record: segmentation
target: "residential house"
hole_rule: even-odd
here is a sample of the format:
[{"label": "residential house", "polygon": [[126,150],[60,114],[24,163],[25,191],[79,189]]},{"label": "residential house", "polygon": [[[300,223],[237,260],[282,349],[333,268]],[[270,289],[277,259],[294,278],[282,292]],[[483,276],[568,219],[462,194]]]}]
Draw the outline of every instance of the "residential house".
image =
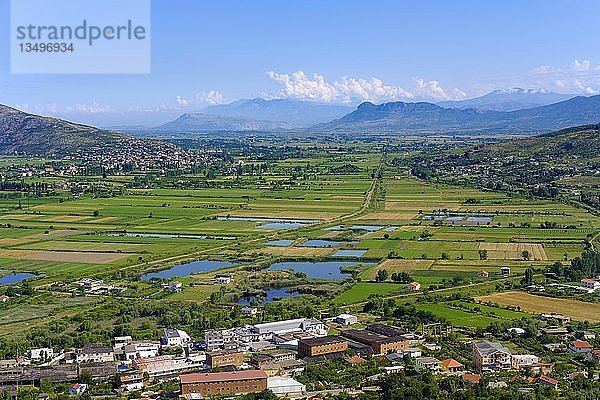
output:
[{"label": "residential house", "polygon": [[484,341],[475,341],[473,344],[473,361],[475,369],[479,372],[492,371],[496,371],[511,370],[511,355],[510,351],[499,343]]},{"label": "residential house", "polygon": [[76,383],[69,388],[69,394],[72,395],[79,395],[84,393],[87,389],[87,384],[84,384]]},{"label": "residential house", "polygon": [[415,361],[415,371],[420,372],[427,370],[434,373],[439,371],[440,367],[440,360],[434,357],[418,357]]},{"label": "residential house", "polygon": [[588,353],[592,351],[593,347],[589,342],[585,341],[573,341],[568,344],[568,349],[570,353]]},{"label": "residential house", "polygon": [[422,357],[422,350],[418,348],[407,348],[402,350],[402,355],[404,356],[408,356],[412,358]]},{"label": "residential house", "polygon": [[162,344],[167,347],[178,346],[182,346],[187,343],[191,342],[191,338],[185,331],[177,329],[165,329],[164,334],[161,340]]},{"label": "residential house", "polygon": [[246,306],[241,309],[241,313],[248,316],[256,316],[258,312],[258,310],[256,307],[252,307]]},{"label": "residential house", "polygon": [[519,370],[531,365],[539,363],[539,357],[532,355],[526,354],[528,355],[513,355],[512,357],[511,364],[513,369],[515,369]]},{"label": "residential house", "polygon": [[36,349],[30,349],[28,353],[29,353],[29,358],[33,361],[46,361],[51,359],[54,355],[53,349],[49,348],[38,348]]},{"label": "residential house", "polygon": [[509,276],[511,271],[509,267],[501,267],[500,272],[502,276]]},{"label": "residential house", "polygon": [[489,272],[484,270],[483,270],[479,272],[476,276],[480,278],[488,278],[489,276]]},{"label": "residential house", "polygon": [[10,297],[6,295],[1,295],[0,298],[0,303],[5,303],[5,302],[9,301]]},{"label": "residential house", "polygon": [[466,373],[461,375],[461,380],[463,384],[467,385],[476,385],[480,382],[481,378],[481,374],[472,374]]},{"label": "residential house", "polygon": [[86,344],[82,348],[77,350],[75,354],[75,361],[78,363],[93,363],[110,362],[114,361],[114,351],[112,346],[105,345],[99,344]]},{"label": "residential house", "polygon": [[595,290],[600,288],[600,282],[596,280],[592,279],[581,279],[580,284],[581,287],[586,289]]},{"label": "residential house", "polygon": [[558,389],[558,381],[555,379],[542,375],[537,380],[537,384],[541,386],[549,387],[556,390]]},{"label": "residential house", "polygon": [[406,289],[410,291],[417,291],[421,289],[421,284],[413,281],[414,282],[411,282],[406,285]]},{"label": "residential house", "polygon": [[168,291],[169,292],[181,292],[183,285],[183,283],[178,281],[174,281],[176,282],[172,282],[164,284],[163,285],[164,290]]},{"label": "residential house", "polygon": [[215,283],[220,284],[228,284],[232,282],[234,280],[233,279],[232,275],[226,274],[217,274],[215,277]]},{"label": "residential house", "polygon": [[357,324],[358,320],[356,316],[348,314],[339,314],[334,320],[336,323],[344,325],[350,325]]},{"label": "residential house", "polygon": [[117,387],[124,390],[131,391],[143,389],[144,385],[144,371],[127,371],[116,375]]},{"label": "residential house", "polygon": [[457,361],[451,358],[440,361],[440,365],[441,369],[446,372],[450,374],[455,374],[460,372],[464,370],[464,365]]},{"label": "residential house", "polygon": [[600,362],[600,350],[593,350],[588,353],[591,359],[592,358],[594,361],[599,362]]}]

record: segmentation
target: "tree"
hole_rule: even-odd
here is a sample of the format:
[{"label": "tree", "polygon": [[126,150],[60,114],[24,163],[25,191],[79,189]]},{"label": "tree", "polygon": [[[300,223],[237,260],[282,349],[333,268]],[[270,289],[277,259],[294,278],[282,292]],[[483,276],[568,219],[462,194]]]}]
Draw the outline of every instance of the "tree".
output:
[{"label": "tree", "polygon": [[383,282],[387,280],[389,275],[388,271],[384,269],[379,269],[376,276],[376,282]]},{"label": "tree", "polygon": [[534,274],[534,273],[533,269],[529,267],[529,268],[526,269],[524,279],[523,277],[522,283],[523,285],[528,286],[534,284],[534,278],[533,280]]},{"label": "tree", "polygon": [[488,256],[488,254],[487,250],[483,249],[478,251],[480,259],[481,260],[486,260]]},{"label": "tree", "polygon": [[522,253],[522,259],[526,261],[530,259],[530,252],[528,250],[524,250]]}]

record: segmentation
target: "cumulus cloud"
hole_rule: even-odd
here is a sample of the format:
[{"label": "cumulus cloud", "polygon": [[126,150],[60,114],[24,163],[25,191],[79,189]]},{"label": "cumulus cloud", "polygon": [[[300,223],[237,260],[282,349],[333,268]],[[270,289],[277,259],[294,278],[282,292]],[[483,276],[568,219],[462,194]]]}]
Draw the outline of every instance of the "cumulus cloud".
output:
[{"label": "cumulus cloud", "polygon": [[531,70],[532,73],[537,74],[549,74],[558,72],[561,70],[548,65],[539,65]]},{"label": "cumulus cloud", "polygon": [[186,99],[181,96],[176,96],[176,103],[181,106],[187,106],[189,102],[190,101]]},{"label": "cumulus cloud", "polygon": [[466,95],[459,89],[452,90],[450,95],[440,86],[439,82],[434,80],[426,81],[419,78],[415,79],[415,89],[407,90],[399,86],[385,84],[380,78],[372,77],[367,79],[346,77],[332,81],[327,81],[323,75],[317,74],[308,75],[303,71],[299,70],[291,74],[268,71],[266,75],[280,86],[279,97],[292,98],[329,102],[340,102],[349,103],[357,101],[370,101],[375,102],[384,101],[425,99],[430,100],[443,100]]},{"label": "cumulus cloud", "polygon": [[590,70],[591,66],[591,62],[588,60],[579,61],[578,59],[575,59],[571,65],[571,68],[575,71],[582,72],[586,72]]},{"label": "cumulus cloud", "polygon": [[205,91],[196,94],[191,100],[186,98],[178,95],[175,100],[178,106],[182,107],[193,106],[201,106],[221,104],[225,102],[224,96],[219,92],[215,90],[211,90],[207,92]]}]

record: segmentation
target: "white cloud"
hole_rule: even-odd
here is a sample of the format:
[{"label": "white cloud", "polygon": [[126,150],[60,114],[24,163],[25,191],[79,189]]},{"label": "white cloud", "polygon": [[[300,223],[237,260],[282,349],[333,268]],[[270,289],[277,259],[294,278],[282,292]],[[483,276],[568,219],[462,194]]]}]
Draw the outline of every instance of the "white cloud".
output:
[{"label": "white cloud", "polygon": [[207,92],[202,92],[196,95],[196,102],[201,103],[205,103],[211,105],[222,104],[225,100],[223,95],[217,91],[213,90],[211,90]]},{"label": "white cloud", "polygon": [[412,101],[418,98],[425,100],[435,100],[455,98],[461,98],[465,96],[464,92],[458,89],[454,89],[451,96],[434,80],[426,81],[422,79],[415,79],[415,90],[407,90],[399,86],[387,85],[379,78],[373,77],[367,79],[346,77],[333,81],[327,81],[323,75],[315,74],[309,76],[304,71],[300,70],[290,74],[268,71],[267,76],[280,85],[279,97],[292,98],[329,102],[338,102],[349,103],[359,101],[379,102],[400,100],[405,101]]},{"label": "white cloud", "polygon": [[539,65],[531,70],[532,73],[537,74],[541,74],[541,75],[545,74],[549,74],[553,73],[560,72],[560,69],[555,68],[549,65]]},{"label": "white cloud", "polygon": [[585,72],[589,71],[591,66],[591,62],[588,60],[579,61],[578,59],[575,59],[571,65],[571,68],[575,71],[581,72]]},{"label": "white cloud", "polygon": [[177,96],[176,99],[177,104],[179,104],[181,106],[187,106],[189,102],[190,101],[186,99],[181,96]]}]

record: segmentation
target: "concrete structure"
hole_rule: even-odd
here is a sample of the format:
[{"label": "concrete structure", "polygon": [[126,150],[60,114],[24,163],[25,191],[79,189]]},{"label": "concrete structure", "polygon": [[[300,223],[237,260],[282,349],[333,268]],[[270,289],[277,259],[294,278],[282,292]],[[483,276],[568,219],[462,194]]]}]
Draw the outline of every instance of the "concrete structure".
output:
[{"label": "concrete structure", "polygon": [[120,359],[124,361],[137,359],[144,358],[149,358],[158,356],[160,352],[160,347],[158,343],[141,343],[137,343],[129,344],[123,347],[118,357]]},{"label": "concrete structure", "polygon": [[205,364],[205,357],[192,358],[180,357],[165,355],[166,356],[161,356],[142,359],[135,359],[132,363],[132,367],[147,374],[151,379],[167,376],[173,376],[194,369],[203,367]]},{"label": "concrete structure", "polygon": [[339,314],[334,320],[336,323],[344,325],[352,325],[358,323],[358,321],[357,317],[349,314]]},{"label": "concrete structure", "polygon": [[367,330],[359,330],[352,329],[344,331],[339,334],[353,341],[365,344],[371,347],[374,354],[387,354],[391,352],[398,352],[408,348],[410,343],[407,339],[401,336],[394,336],[390,337]]},{"label": "concrete structure", "polygon": [[402,351],[402,355],[404,356],[406,355],[412,358],[422,357],[422,353],[421,349],[417,348],[407,348],[403,350]]},{"label": "concrete structure", "polygon": [[593,348],[593,347],[589,342],[585,341],[573,341],[568,344],[568,349],[570,353],[590,353]]},{"label": "concrete structure", "polygon": [[348,341],[340,336],[326,336],[322,337],[318,337],[307,339],[302,339],[298,341],[298,356],[302,358],[319,356],[344,352],[348,349]]},{"label": "concrete structure", "polygon": [[53,349],[49,348],[38,348],[36,349],[30,349],[28,353],[29,353],[29,358],[33,361],[44,361],[52,359],[54,355]]},{"label": "concrete structure", "polygon": [[259,310],[255,307],[252,307],[246,306],[241,309],[242,314],[250,316],[254,316],[257,315],[258,311]]},{"label": "concrete structure", "polygon": [[144,373],[141,371],[129,371],[125,372],[116,374],[116,383],[119,388],[124,390],[131,391],[143,389],[144,385]]},{"label": "concrete structure", "polygon": [[234,280],[233,279],[232,275],[226,274],[217,274],[215,277],[215,283],[225,285],[230,283]]},{"label": "concrete structure", "polygon": [[267,376],[264,371],[256,370],[243,370],[245,371],[206,373],[197,373],[184,375],[180,375],[181,392],[183,396],[196,394],[202,396],[229,395],[238,395],[246,393],[253,393],[260,392],[267,389]]},{"label": "concrete structure", "polygon": [[267,388],[277,395],[301,394],[306,391],[306,386],[290,377],[273,376],[267,378]]},{"label": "concrete structure", "polygon": [[243,352],[239,351],[233,351],[222,350],[218,351],[212,351],[206,353],[206,363],[212,368],[216,368],[226,366],[234,366],[238,367],[243,364],[244,360]]},{"label": "concrete structure", "polygon": [[86,344],[82,348],[77,350],[75,354],[75,361],[78,363],[93,363],[110,362],[114,361],[114,349],[110,346],[99,344]]},{"label": "concrete structure", "polygon": [[133,341],[132,337],[128,335],[129,336],[118,336],[113,338],[114,344],[114,346],[113,346],[115,350],[123,348],[126,344],[131,344]]},{"label": "concrete structure", "polygon": [[484,341],[475,341],[473,344],[473,361],[475,369],[479,372],[492,371],[502,371],[511,369],[511,355],[510,351],[499,343]]},{"label": "concrete structure", "polygon": [[534,355],[512,355],[511,362],[512,368],[519,370],[528,366],[539,363],[539,357],[538,357]]},{"label": "concrete structure", "polygon": [[415,361],[415,371],[420,372],[427,370],[433,373],[438,372],[440,367],[440,360],[434,357],[418,357]]},{"label": "concrete structure", "polygon": [[183,285],[183,283],[178,281],[174,281],[176,282],[167,283],[162,285],[164,290],[171,292],[181,292]]},{"label": "concrete structure", "polygon": [[329,328],[322,322],[315,319],[307,318],[299,318],[301,319],[296,319],[258,324],[251,327],[251,331],[259,336],[258,340],[270,340],[273,334],[279,334],[300,331],[312,334],[316,336],[323,336],[327,335]]},{"label": "concrete structure", "polygon": [[191,342],[191,338],[185,331],[177,329],[165,329],[163,337],[161,339],[161,343],[165,346],[169,347],[176,346],[182,346],[187,343]]},{"label": "concrete structure", "polygon": [[509,267],[501,267],[500,271],[501,273],[501,275],[505,276],[509,276],[511,271]]}]

